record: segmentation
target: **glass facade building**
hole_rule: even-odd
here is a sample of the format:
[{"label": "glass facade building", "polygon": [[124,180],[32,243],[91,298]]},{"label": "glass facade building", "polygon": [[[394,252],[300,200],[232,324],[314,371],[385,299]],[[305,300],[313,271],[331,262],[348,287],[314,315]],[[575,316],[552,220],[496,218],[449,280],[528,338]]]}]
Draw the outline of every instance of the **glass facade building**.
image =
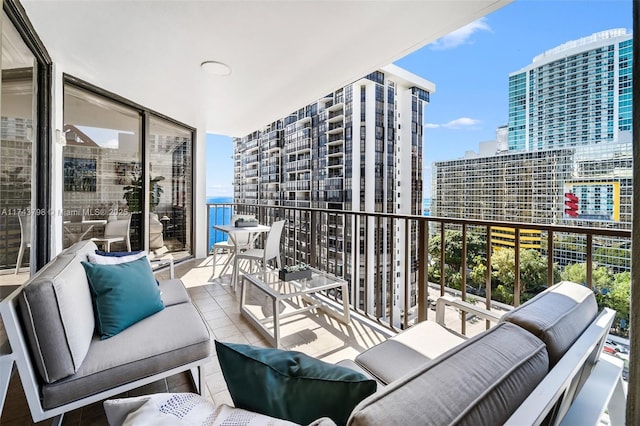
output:
[{"label": "glass facade building", "polygon": [[630,140],[631,120],[631,81],[632,35],[622,28],[596,33],[587,37],[565,43],[534,58],[532,64],[509,75],[509,149],[531,151]]},{"label": "glass facade building", "polygon": [[[617,29],[602,32],[564,44],[537,56],[529,66],[509,75],[509,119],[506,152],[499,141],[490,155],[433,163],[432,214],[437,216],[492,220],[624,229],[630,229],[632,220],[632,152],[631,129],[632,103],[631,51],[632,35],[623,30]],[[618,272],[630,269],[630,242],[601,237],[592,243],[596,261]],[[556,235],[554,258],[560,265],[585,261],[586,241],[578,241],[566,235]],[[514,246],[515,235],[508,228],[493,231],[493,247]],[[539,233],[520,235],[520,247],[546,249],[545,236]]]}]

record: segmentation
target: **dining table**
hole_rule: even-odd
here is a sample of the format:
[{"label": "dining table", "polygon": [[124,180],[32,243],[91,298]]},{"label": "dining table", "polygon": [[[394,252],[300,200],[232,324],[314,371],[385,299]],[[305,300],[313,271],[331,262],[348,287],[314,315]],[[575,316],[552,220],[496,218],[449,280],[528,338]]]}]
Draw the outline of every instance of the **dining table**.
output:
[{"label": "dining table", "polygon": [[103,219],[82,219],[81,221],[77,221],[65,220],[63,223],[64,228],[71,242],[74,243],[82,240],[92,231],[95,226],[103,226],[107,224],[107,220]]},{"label": "dining table", "polygon": [[259,236],[270,231],[271,227],[269,226],[259,224],[255,226],[251,226],[237,227],[232,224],[227,225],[214,225],[213,228],[219,231],[226,233],[228,236],[228,240],[233,244],[235,248],[233,252],[231,252],[232,259],[228,259],[228,262],[233,261],[234,268],[232,276],[232,286],[234,289],[236,284],[235,282],[237,263],[234,257],[239,253],[240,248],[236,241],[240,241],[239,237],[246,236],[249,238],[242,238],[242,241],[249,241],[248,245],[252,247]]}]

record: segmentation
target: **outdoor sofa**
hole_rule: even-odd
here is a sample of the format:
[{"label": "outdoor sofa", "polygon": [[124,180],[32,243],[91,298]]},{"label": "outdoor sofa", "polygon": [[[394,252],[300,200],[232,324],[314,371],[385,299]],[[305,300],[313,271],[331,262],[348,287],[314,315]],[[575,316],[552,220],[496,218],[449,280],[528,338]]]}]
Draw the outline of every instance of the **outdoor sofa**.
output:
[{"label": "outdoor sofa", "polygon": [[[535,425],[540,424],[595,425],[608,404],[611,425],[624,424],[624,393],[621,380],[622,362],[600,353],[616,312],[605,308],[599,315],[593,291],[576,283],[561,282],[501,317],[463,301],[445,297],[437,301],[437,321],[422,322],[358,355],[354,360],[341,361],[338,365],[375,382],[371,394],[347,410],[346,417],[332,416],[329,411],[319,417],[296,422],[318,425],[345,424],[354,425]],[[195,395],[161,394],[104,401],[110,425],[145,424],[148,419],[172,418],[172,414],[158,408],[182,403],[191,424],[221,424],[233,420],[237,424],[290,424],[277,419],[299,418],[306,413],[293,409],[302,404],[312,411],[323,399],[332,397],[329,391],[305,394],[298,381],[307,380],[310,372],[336,365],[319,363],[304,371],[314,359],[298,353],[215,342],[221,367],[236,408],[223,405],[217,406]],[[453,305],[483,319],[497,320],[498,324],[469,340],[443,326],[445,305]],[[352,382],[357,380],[340,372]],[[276,389],[281,385],[291,389]]]},{"label": "outdoor sofa", "polygon": [[[134,323],[111,337],[103,338],[97,332],[98,319],[94,315],[94,299],[83,263],[98,248],[92,241],[80,241],[63,251],[1,303],[0,307],[11,350],[9,355],[16,364],[34,423],[54,416],[60,421],[64,413],[144,385],[168,376],[187,371],[192,373],[197,391],[203,392],[203,366],[211,354],[211,340],[207,326],[191,300],[182,282],[176,279],[156,282],[150,267],[142,271],[152,284],[150,288],[158,298],[156,312]],[[124,303],[137,304],[136,300],[125,300]]]}]

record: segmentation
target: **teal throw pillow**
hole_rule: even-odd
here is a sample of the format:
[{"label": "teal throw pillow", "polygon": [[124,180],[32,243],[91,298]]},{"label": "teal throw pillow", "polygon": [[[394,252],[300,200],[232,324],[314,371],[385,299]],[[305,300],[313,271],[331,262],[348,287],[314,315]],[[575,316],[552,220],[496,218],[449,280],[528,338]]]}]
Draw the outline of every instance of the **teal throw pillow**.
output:
[{"label": "teal throw pillow", "polygon": [[128,327],[164,308],[159,289],[146,256],[139,259],[129,262],[112,265],[104,265],[82,262],[87,275],[93,300],[97,330],[102,339],[112,337]]},{"label": "teal throw pillow", "polygon": [[350,414],[358,403],[376,391],[377,385],[375,381],[352,369],[324,362],[299,352],[268,348],[261,348],[240,344],[215,342],[218,359],[230,394],[236,407],[302,424],[308,424],[321,417],[329,417],[338,425],[345,425]]}]

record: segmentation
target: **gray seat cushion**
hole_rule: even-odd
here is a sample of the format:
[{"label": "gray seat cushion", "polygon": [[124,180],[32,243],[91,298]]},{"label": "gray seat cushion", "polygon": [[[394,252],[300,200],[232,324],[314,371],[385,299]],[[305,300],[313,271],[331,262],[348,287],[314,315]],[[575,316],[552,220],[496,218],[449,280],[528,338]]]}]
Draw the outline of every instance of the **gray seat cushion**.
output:
[{"label": "gray seat cushion", "polygon": [[181,280],[177,279],[171,279],[169,280],[165,280],[159,281],[159,288],[161,293],[161,297],[165,307],[181,303],[190,302],[191,299],[184,285]]},{"label": "gray seat cushion", "polygon": [[205,358],[210,355],[211,348],[209,332],[204,322],[195,308],[191,303],[182,303],[167,307],[163,310],[135,324],[109,339],[103,340],[95,336],[83,364],[76,374],[53,383],[45,385],[42,390],[43,408],[48,409],[136,380]]},{"label": "gray seat cushion", "polygon": [[379,380],[368,371],[354,361],[347,359],[335,363],[338,365],[349,368],[362,374],[368,378],[375,380],[377,384],[377,388],[376,391],[379,391],[386,385]]},{"label": "gray seat cushion", "polygon": [[527,331],[511,323],[502,323],[465,342],[389,385],[360,403],[353,411],[347,424],[354,425],[384,425],[399,424],[404,426],[415,425],[502,425],[549,371],[548,356],[543,342]]},{"label": "gray seat cushion", "polygon": [[465,341],[466,338],[431,321],[424,321],[369,349],[356,357],[356,362],[381,382],[387,384],[403,376]]},{"label": "gray seat cushion", "polygon": [[95,323],[91,296],[86,274],[80,262],[86,259],[86,255],[97,248],[92,241],[81,241],[65,250],[30,279],[24,286],[19,298],[20,310],[25,331],[33,354],[34,361],[44,382],[50,383],[75,373],[80,367],[87,353],[94,331]]},{"label": "gray seat cushion", "polygon": [[537,336],[546,344],[550,359],[550,364],[552,368],[595,318],[598,310],[597,304],[593,291],[582,285],[570,282],[560,282],[546,290],[527,302],[504,315],[501,320],[519,325]]}]

